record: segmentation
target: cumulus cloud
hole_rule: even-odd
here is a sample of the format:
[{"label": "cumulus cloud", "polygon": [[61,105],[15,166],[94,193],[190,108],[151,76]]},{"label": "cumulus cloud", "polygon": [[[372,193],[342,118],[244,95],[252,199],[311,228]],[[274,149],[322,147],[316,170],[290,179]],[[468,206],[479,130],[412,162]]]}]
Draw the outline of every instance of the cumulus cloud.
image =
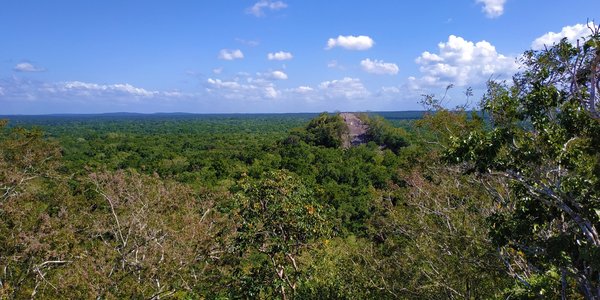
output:
[{"label": "cumulus cloud", "polygon": [[219,79],[217,79],[209,78],[207,81],[209,84],[216,88],[220,88],[235,89],[239,88],[241,85],[236,81],[223,81]]},{"label": "cumulus cloud", "polygon": [[[347,104],[346,100],[356,100],[361,101],[372,95],[359,78],[352,78],[348,77],[336,80],[324,81],[315,86],[301,85],[294,88],[280,89],[276,86],[275,80],[288,78],[286,74],[280,71],[274,71],[265,73],[258,73],[254,76],[247,74],[240,74],[234,78],[225,80],[216,78],[209,78],[206,82],[206,91],[209,95],[219,99],[242,101],[246,103],[249,101],[260,102],[266,100],[276,100],[280,103],[292,101],[303,101],[310,104],[325,103],[323,100],[333,100],[331,101],[326,101],[328,109],[336,110],[336,106],[330,106],[337,101],[342,104]],[[390,89],[385,89],[386,93],[391,95],[394,91]]]},{"label": "cumulus cloud", "polygon": [[[307,103],[314,104],[318,103],[322,103],[325,98],[320,91],[316,88],[310,86],[304,85],[295,87],[282,90],[282,95],[281,97],[283,101],[291,101],[291,102],[300,100],[306,104]],[[300,102],[296,104],[301,104]]]},{"label": "cumulus cloud", "polygon": [[251,7],[246,10],[246,13],[251,14],[257,17],[261,17],[265,16],[265,10],[275,11],[283,9],[287,7],[287,4],[282,1],[261,0],[257,2]]},{"label": "cumulus cloud", "polygon": [[272,78],[280,80],[284,80],[288,79],[288,75],[285,73],[281,71],[272,71],[271,74]]},{"label": "cumulus cloud", "polygon": [[[246,73],[242,73],[237,75],[244,77],[245,77],[247,81],[268,80],[286,80],[288,79],[288,75],[284,72],[279,70],[274,70],[276,71],[271,71],[263,73],[261,72],[257,72],[256,74],[256,78],[251,77],[251,75]],[[241,79],[238,76],[237,80]]]},{"label": "cumulus cloud", "polygon": [[45,71],[45,69],[40,67],[34,66],[33,64],[26,62],[21,62],[23,63],[18,63],[13,69],[14,71],[19,72],[41,72]]},{"label": "cumulus cloud", "polygon": [[163,91],[144,88],[126,83],[119,83],[105,84],[80,81],[48,82],[13,76],[9,78],[0,78],[0,89],[3,95],[0,96],[0,107],[4,107],[2,112],[10,114],[66,113],[92,113],[118,111],[147,112],[168,111],[184,111],[183,107],[187,107],[200,99],[206,99],[203,94],[183,92],[176,90],[169,90]]},{"label": "cumulus cloud", "polygon": [[79,81],[53,82],[48,82],[36,81],[28,79],[13,77],[14,78],[0,80],[0,90],[2,90],[4,99],[8,101],[59,101],[63,103],[73,102],[76,103],[99,101],[104,104],[111,103],[130,103],[145,100],[170,99],[179,99],[192,96],[189,94],[185,94],[178,91],[161,91],[149,90],[126,83],[102,84]]},{"label": "cumulus cloud", "polygon": [[356,78],[345,77],[345,78],[338,80],[334,80],[321,82],[318,86],[319,90],[328,98],[344,98],[349,99],[364,98],[369,96],[369,91],[363,84],[360,79]]},{"label": "cumulus cloud", "polygon": [[539,50],[544,49],[545,46],[551,46],[560,42],[563,38],[567,38],[567,39],[571,44],[575,45],[578,39],[585,38],[591,34],[590,29],[584,24],[575,24],[577,25],[563,27],[561,31],[557,33],[553,32],[549,32],[539,37],[534,40],[531,46],[533,50]]},{"label": "cumulus cloud", "polygon": [[220,50],[218,58],[224,60],[228,60],[243,59],[244,57],[244,55],[241,50],[237,49],[224,49]]},{"label": "cumulus cloud", "polygon": [[300,86],[294,89],[294,91],[298,93],[304,94],[309,93],[314,91],[315,90],[311,87],[307,86]]},{"label": "cumulus cloud", "polygon": [[[257,74],[239,73],[230,78],[220,78],[213,76],[203,80],[203,89],[195,92],[167,91],[155,90],[126,83],[105,84],[81,81],[53,82],[43,82],[15,76],[8,78],[0,78],[0,107],[4,108],[5,113],[94,112],[119,111],[134,111],[143,112],[195,110],[209,112],[233,112],[288,111],[290,107],[307,111],[340,110],[376,110],[397,108],[398,101],[406,101],[408,93],[404,87],[383,87],[372,92],[357,78],[348,77],[314,84],[303,84],[284,89],[276,85],[280,82],[275,79],[277,70]],[[411,105],[416,97],[414,93],[410,96],[411,102],[406,105]]]},{"label": "cumulus cloud", "polygon": [[272,53],[268,53],[267,57],[269,61],[270,60],[276,60],[281,61],[286,60],[290,60],[294,57],[293,56],[290,52],[278,51],[280,52]]},{"label": "cumulus cloud", "polygon": [[361,61],[361,66],[363,70],[369,73],[375,74],[379,74],[394,75],[398,73],[399,69],[397,65],[393,63],[387,63],[380,60],[371,60],[367,58]]},{"label": "cumulus cloud", "polygon": [[[281,98],[289,100],[297,99],[301,99],[307,103],[315,104],[320,103],[333,110],[340,109],[348,104],[353,103],[355,104],[363,101],[371,96],[371,94],[367,87],[357,78],[345,77],[345,78],[327,81],[322,82],[313,87],[307,85],[303,85],[293,88],[282,90]],[[334,106],[330,105],[337,104]]]},{"label": "cumulus cloud", "polygon": [[136,97],[153,97],[161,94],[157,91],[151,91],[131,85],[127,83],[121,84],[113,84],[107,85],[103,84],[80,82],[82,81],[70,81],[55,85],[48,90],[52,92],[67,92],[85,96],[97,95],[101,95],[105,96],[110,95],[116,95]]},{"label": "cumulus cloud", "polygon": [[246,82],[242,82],[241,79],[237,78],[225,81],[220,79],[209,78],[207,81],[208,86],[206,90],[209,94],[227,99],[248,100],[253,100],[274,99],[280,96],[281,92],[277,90],[274,84],[268,80],[251,78],[246,78]]},{"label": "cumulus cloud", "polygon": [[409,82],[413,87],[426,85],[429,86],[445,86],[449,84],[454,84],[458,86],[476,85],[481,84],[493,76],[500,78],[508,78],[517,71],[519,66],[516,62],[515,58],[498,53],[493,45],[486,41],[480,41],[475,43],[454,35],[450,35],[447,42],[442,42],[438,44],[438,53],[423,52],[415,61],[420,67],[420,72],[424,75],[420,78],[410,77]]},{"label": "cumulus cloud", "polygon": [[476,0],[476,3],[482,3],[483,5],[482,10],[488,18],[495,18],[501,16],[504,12],[504,6],[506,2],[506,0]]},{"label": "cumulus cloud", "polygon": [[371,37],[362,35],[358,36],[351,36],[353,35],[345,36],[340,35],[336,38],[332,38],[328,39],[326,49],[331,49],[335,47],[339,47],[350,50],[367,50],[374,46],[374,42]]}]

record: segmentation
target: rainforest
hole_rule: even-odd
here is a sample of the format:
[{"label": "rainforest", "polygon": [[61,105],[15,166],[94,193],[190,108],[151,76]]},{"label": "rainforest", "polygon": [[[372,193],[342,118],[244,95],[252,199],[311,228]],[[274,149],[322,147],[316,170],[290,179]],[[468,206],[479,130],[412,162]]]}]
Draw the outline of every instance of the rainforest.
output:
[{"label": "rainforest", "polygon": [[[449,108],[446,96],[451,84],[439,95],[426,93],[416,100],[424,109],[417,111],[240,114],[128,113],[0,116],[0,299],[557,299],[600,299],[600,29],[591,24],[589,37],[574,45],[566,39],[540,50],[530,50],[519,56],[520,71],[508,80],[489,79],[482,97],[472,104],[472,88],[463,91],[467,104]],[[97,90],[111,90],[109,86],[86,85]]]}]

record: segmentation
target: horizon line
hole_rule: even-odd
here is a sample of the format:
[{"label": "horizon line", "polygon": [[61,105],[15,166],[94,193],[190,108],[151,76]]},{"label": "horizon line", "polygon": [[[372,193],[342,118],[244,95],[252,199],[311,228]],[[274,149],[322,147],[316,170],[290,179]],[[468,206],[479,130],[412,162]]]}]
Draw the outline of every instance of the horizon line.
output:
[{"label": "horizon line", "polygon": [[315,111],[311,112],[307,111],[301,112],[205,112],[201,113],[195,112],[132,112],[122,111],[108,112],[86,113],[53,113],[31,114],[0,114],[0,117],[23,116],[61,116],[102,115],[175,115],[261,115],[270,114],[274,115],[279,114],[309,114],[332,113],[379,113],[402,112],[425,112],[428,110],[375,110],[353,111],[347,111],[335,110],[333,111]]}]

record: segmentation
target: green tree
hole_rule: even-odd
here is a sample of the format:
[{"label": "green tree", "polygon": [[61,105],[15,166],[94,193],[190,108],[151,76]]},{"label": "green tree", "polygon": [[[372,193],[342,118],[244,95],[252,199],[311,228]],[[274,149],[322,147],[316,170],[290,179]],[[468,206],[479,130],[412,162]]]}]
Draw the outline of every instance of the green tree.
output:
[{"label": "green tree", "polygon": [[557,293],[554,297],[570,298],[576,281],[580,294],[589,299],[600,299],[600,197],[600,117],[598,113],[598,101],[600,73],[600,29],[591,25],[592,34],[580,44],[572,45],[565,40],[550,48],[540,51],[527,51],[522,58],[523,72],[515,76],[512,85],[501,82],[490,82],[481,107],[491,123],[489,130],[473,130],[466,134],[453,137],[448,154],[449,159],[462,164],[466,170],[479,172],[487,190],[496,198],[500,209],[490,218],[493,240],[498,245],[512,275],[520,281],[528,291],[534,291],[538,296],[553,291]]},{"label": "green tree", "polygon": [[[302,285],[299,294],[308,299],[489,299],[501,296],[503,291],[513,281],[504,273],[504,266],[488,236],[488,227],[485,218],[494,211],[494,203],[489,195],[482,192],[474,174],[461,174],[457,167],[446,165],[441,159],[440,149],[447,147],[450,133],[466,132],[470,129],[483,126],[482,120],[470,118],[464,111],[455,112],[443,110],[434,114],[418,123],[423,132],[436,132],[429,135],[418,135],[408,148],[402,148],[400,156],[408,160],[401,168],[394,168],[397,179],[375,190],[359,202],[356,194],[333,198],[355,203],[348,206],[343,202],[336,206],[338,215],[349,212],[349,208],[355,209],[354,216],[360,212],[361,218],[351,217],[352,223],[363,228],[344,238],[335,238],[325,246],[304,256],[314,269],[306,283]],[[347,150],[343,161],[360,170],[369,169],[368,161],[377,160],[377,152],[362,146]],[[334,185],[323,185],[326,193],[332,193],[336,190]],[[365,186],[357,181],[339,190],[350,191],[350,186]],[[319,166],[321,173],[327,172],[327,168]],[[337,166],[333,170],[346,170],[341,166]],[[364,214],[359,210],[365,207]]]},{"label": "green tree", "polygon": [[379,145],[391,150],[395,153],[399,152],[401,148],[408,146],[408,143],[406,139],[407,134],[404,129],[394,127],[386,120],[380,116],[374,116],[370,117],[366,114],[361,116],[361,118],[368,126],[367,135],[367,139],[374,142]]},{"label": "green tree", "polygon": [[336,148],[342,147],[344,136],[348,134],[348,128],[342,118],[339,114],[331,115],[327,113],[322,113],[317,117],[312,119],[308,124],[303,132],[300,132],[306,142],[313,145]]},{"label": "green tree", "polygon": [[63,200],[70,197],[68,190],[60,179],[59,173],[61,153],[57,144],[46,141],[40,131],[18,128],[6,129],[7,121],[0,120],[0,220],[0,286],[0,298],[24,298],[35,297],[41,290],[54,287],[48,279],[58,269],[71,263],[73,256],[69,251],[73,241],[73,227],[65,220],[67,205]]},{"label": "green tree", "polygon": [[238,235],[236,246],[245,259],[243,263],[245,270],[241,271],[240,279],[244,284],[245,293],[253,297],[266,297],[273,293],[279,293],[282,298],[293,296],[304,273],[297,260],[298,255],[312,244],[329,235],[328,218],[326,208],[316,202],[310,190],[305,187],[297,177],[285,171],[274,171],[265,174],[261,179],[243,178],[239,184],[240,190],[236,196],[240,219],[238,229]]}]

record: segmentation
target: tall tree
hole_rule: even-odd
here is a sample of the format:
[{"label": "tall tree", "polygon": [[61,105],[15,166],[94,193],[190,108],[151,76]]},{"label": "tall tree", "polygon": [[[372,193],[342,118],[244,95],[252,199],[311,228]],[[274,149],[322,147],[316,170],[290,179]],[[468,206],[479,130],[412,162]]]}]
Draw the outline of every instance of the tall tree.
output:
[{"label": "tall tree", "polygon": [[453,138],[447,157],[455,162],[463,163],[466,170],[479,172],[485,187],[497,198],[499,209],[490,219],[492,226],[492,236],[499,247],[512,274],[523,283],[528,292],[540,294],[554,289],[564,298],[568,298],[576,281],[582,295],[588,299],[600,299],[600,155],[600,116],[598,112],[598,97],[600,74],[600,29],[591,24],[591,35],[574,45],[569,44],[565,39],[555,46],[539,51],[528,51],[522,56],[523,71],[515,76],[511,85],[504,82],[489,82],[487,92],[482,101],[482,108],[492,124],[488,130],[475,130]]}]

